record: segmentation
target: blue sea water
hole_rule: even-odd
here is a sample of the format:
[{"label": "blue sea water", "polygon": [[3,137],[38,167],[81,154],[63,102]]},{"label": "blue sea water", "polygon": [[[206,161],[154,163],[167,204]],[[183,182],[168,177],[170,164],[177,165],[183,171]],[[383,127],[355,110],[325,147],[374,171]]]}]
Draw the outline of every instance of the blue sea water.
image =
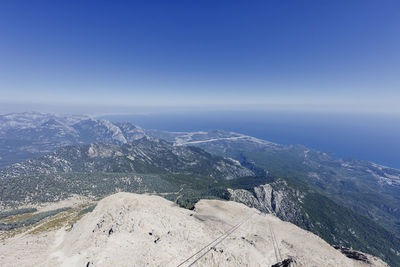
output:
[{"label": "blue sea water", "polygon": [[238,132],[280,144],[301,144],[313,149],[326,152],[337,158],[368,160],[383,165],[400,169],[400,116],[382,114],[378,115],[362,114],[343,114],[279,112],[256,112],[216,111],[214,112],[172,112],[160,114],[140,115],[110,115],[101,117],[113,121],[128,121],[147,129],[155,129],[171,131],[193,131],[219,129]]}]

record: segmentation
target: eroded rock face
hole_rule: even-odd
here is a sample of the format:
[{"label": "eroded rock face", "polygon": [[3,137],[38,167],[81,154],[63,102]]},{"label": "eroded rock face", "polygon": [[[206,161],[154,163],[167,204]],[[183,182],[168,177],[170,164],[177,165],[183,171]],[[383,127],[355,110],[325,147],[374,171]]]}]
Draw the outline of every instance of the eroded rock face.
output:
[{"label": "eroded rock face", "polygon": [[365,264],[369,264],[371,263],[367,255],[358,251],[356,251],[352,249],[340,246],[334,246],[334,248],[338,250],[346,256],[346,257],[360,261],[367,263]]},{"label": "eroded rock face", "polygon": [[231,195],[231,200],[245,204],[246,206],[253,207],[263,212],[273,214],[283,220],[293,222],[301,219],[302,215],[301,214],[300,207],[297,202],[301,201],[304,196],[299,191],[292,190],[288,187],[285,181],[278,181],[271,184],[266,184],[255,187],[253,192],[242,189],[235,190],[229,189],[228,190]]}]

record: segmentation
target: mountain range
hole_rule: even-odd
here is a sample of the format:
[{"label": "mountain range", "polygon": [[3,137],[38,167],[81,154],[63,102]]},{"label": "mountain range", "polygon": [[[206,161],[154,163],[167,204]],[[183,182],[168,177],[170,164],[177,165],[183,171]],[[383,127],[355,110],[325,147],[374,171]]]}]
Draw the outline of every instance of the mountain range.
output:
[{"label": "mountain range", "polygon": [[128,123],[114,123],[104,120],[96,120],[87,116],[65,116],[54,114],[47,114],[31,112],[0,115],[0,167],[25,160],[45,153],[51,152],[58,148],[70,145],[85,144],[97,142],[116,144],[125,144],[141,138],[145,136],[144,132],[141,128]]},{"label": "mountain range", "polygon": [[308,149],[302,146],[285,146],[236,133],[217,130],[213,131],[188,133],[145,130],[129,123],[118,123],[81,116],[65,116],[34,113],[0,115],[1,166],[0,173],[0,198],[3,209],[16,208],[34,203],[52,202],[66,199],[72,195],[81,195],[95,199],[120,191],[158,194],[191,210],[200,199],[214,198],[237,201],[266,213],[270,213],[295,224],[318,235],[332,245],[351,247],[380,257],[393,266],[400,264],[400,171],[365,161],[336,159],[324,153]]}]

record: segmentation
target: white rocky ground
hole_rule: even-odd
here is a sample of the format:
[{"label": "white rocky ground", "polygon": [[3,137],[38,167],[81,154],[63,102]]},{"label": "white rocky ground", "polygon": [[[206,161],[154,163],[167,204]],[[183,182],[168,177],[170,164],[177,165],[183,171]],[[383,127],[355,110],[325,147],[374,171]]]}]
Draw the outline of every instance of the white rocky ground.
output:
[{"label": "white rocky ground", "polygon": [[[184,261],[183,266],[188,266],[205,253],[193,266],[270,266],[291,256],[295,261],[297,266],[386,266],[383,262],[368,255],[371,265],[349,259],[318,237],[290,223],[284,222],[271,215],[265,214],[239,203],[213,200],[201,200],[193,211],[180,208],[171,202],[160,197],[127,193],[118,193],[100,201],[94,211],[86,215],[76,223],[71,231],[59,230],[37,235],[22,234],[4,241],[0,246],[0,266],[177,266]],[[189,257],[200,251],[196,256]],[[213,244],[206,246],[215,240]]]}]

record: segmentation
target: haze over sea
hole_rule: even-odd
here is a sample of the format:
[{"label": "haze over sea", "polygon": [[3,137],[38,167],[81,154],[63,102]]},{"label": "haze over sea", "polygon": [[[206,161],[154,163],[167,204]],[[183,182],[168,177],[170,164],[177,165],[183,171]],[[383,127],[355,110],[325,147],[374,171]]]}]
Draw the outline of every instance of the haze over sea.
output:
[{"label": "haze over sea", "polygon": [[399,115],[382,114],[378,115],[364,114],[337,114],[298,112],[258,112],[217,111],[213,112],[200,112],[188,113],[182,112],[158,113],[135,115],[105,115],[101,117],[113,121],[128,121],[147,129],[154,129],[172,131],[195,131],[219,129],[241,133],[277,143],[289,145],[301,144],[313,149],[326,152],[336,158],[369,160],[376,163],[395,168],[400,169],[400,119]]}]

